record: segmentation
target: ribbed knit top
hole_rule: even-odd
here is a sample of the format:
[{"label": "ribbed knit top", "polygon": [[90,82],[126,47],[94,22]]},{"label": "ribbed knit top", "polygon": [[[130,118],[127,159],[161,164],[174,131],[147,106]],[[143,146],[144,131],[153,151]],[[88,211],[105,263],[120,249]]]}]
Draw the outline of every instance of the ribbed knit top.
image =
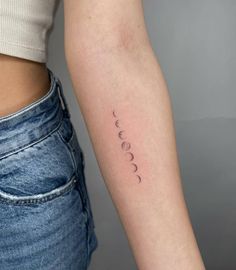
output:
[{"label": "ribbed knit top", "polygon": [[54,19],[55,14],[60,0],[0,0],[0,53],[14,56],[44,63],[47,62],[48,56],[47,48],[49,35],[53,27]]}]

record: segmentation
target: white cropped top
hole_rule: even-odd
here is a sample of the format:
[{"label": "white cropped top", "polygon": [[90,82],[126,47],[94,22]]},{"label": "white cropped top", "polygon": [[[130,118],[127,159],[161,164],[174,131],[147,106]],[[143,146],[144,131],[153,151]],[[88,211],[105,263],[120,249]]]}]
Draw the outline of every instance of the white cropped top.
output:
[{"label": "white cropped top", "polygon": [[0,0],[0,53],[27,59],[39,62],[47,62],[47,55],[48,37],[53,27],[54,17],[60,0]]}]

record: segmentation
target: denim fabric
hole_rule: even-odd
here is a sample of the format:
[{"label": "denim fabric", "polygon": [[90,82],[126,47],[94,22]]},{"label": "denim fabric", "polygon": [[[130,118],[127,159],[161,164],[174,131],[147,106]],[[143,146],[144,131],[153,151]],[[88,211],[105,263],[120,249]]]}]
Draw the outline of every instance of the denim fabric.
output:
[{"label": "denim fabric", "polygon": [[91,261],[92,255],[98,245],[91,206],[86,184],[84,169],[84,154],[79,144],[76,132],[70,118],[70,113],[68,109],[60,79],[47,67],[51,85],[48,93],[36,101],[16,112],[0,118],[0,270],[86,270]]}]

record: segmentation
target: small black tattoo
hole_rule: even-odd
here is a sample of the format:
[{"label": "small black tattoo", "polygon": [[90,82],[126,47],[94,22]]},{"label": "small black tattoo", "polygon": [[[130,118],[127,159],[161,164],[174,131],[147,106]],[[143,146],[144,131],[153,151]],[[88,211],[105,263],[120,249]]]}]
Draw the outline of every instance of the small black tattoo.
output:
[{"label": "small black tattoo", "polygon": [[[131,148],[131,143],[127,141],[126,140],[124,137],[125,130],[120,130],[118,133],[118,138],[124,141],[121,144],[121,148],[129,158],[129,162],[130,161],[133,168],[133,173],[135,173],[138,171],[138,167],[137,164],[133,162],[134,158],[134,154],[130,151],[129,151]],[[119,119],[116,119],[114,125],[115,123],[116,128],[120,128],[120,123]],[[142,179],[140,175],[136,174],[136,176],[139,182],[137,183],[141,183]],[[115,111],[113,109],[112,114],[114,118],[117,118],[117,115]]]},{"label": "small black tattoo", "polygon": [[113,111],[113,116],[116,117],[115,111]]},{"label": "small black tattoo", "polygon": [[123,143],[122,141],[121,147],[124,151],[128,151],[131,147],[131,144],[128,142],[124,141]]},{"label": "small black tattoo", "polygon": [[138,166],[134,163],[130,163],[132,164],[134,168],[134,172],[136,172],[138,170]]},{"label": "small black tattoo", "polygon": [[123,137],[124,135],[123,136],[124,130],[120,130],[122,131],[119,131],[118,136],[121,140],[122,140],[126,139]]},{"label": "small black tattoo", "polygon": [[139,183],[142,181],[140,176],[139,175],[135,175],[138,177]]},{"label": "small black tattoo", "polygon": [[126,152],[127,156],[128,154],[130,159],[128,160],[131,161],[135,158],[134,157],[133,153],[129,152]]},{"label": "small black tattoo", "polygon": [[117,120],[116,119],[115,124],[117,128],[120,128],[119,124],[119,120]]}]

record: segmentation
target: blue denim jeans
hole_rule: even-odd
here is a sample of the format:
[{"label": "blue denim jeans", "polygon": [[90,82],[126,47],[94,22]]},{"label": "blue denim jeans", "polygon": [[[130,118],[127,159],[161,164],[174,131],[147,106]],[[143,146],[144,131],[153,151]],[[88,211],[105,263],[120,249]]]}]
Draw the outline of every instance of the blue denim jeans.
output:
[{"label": "blue denim jeans", "polygon": [[84,170],[84,154],[79,144],[76,132],[70,118],[70,114],[61,83],[58,77],[47,67],[51,85],[49,91],[41,98],[16,112],[0,118],[0,270],[86,270],[91,260],[91,255],[98,245],[91,206],[86,185]]}]

